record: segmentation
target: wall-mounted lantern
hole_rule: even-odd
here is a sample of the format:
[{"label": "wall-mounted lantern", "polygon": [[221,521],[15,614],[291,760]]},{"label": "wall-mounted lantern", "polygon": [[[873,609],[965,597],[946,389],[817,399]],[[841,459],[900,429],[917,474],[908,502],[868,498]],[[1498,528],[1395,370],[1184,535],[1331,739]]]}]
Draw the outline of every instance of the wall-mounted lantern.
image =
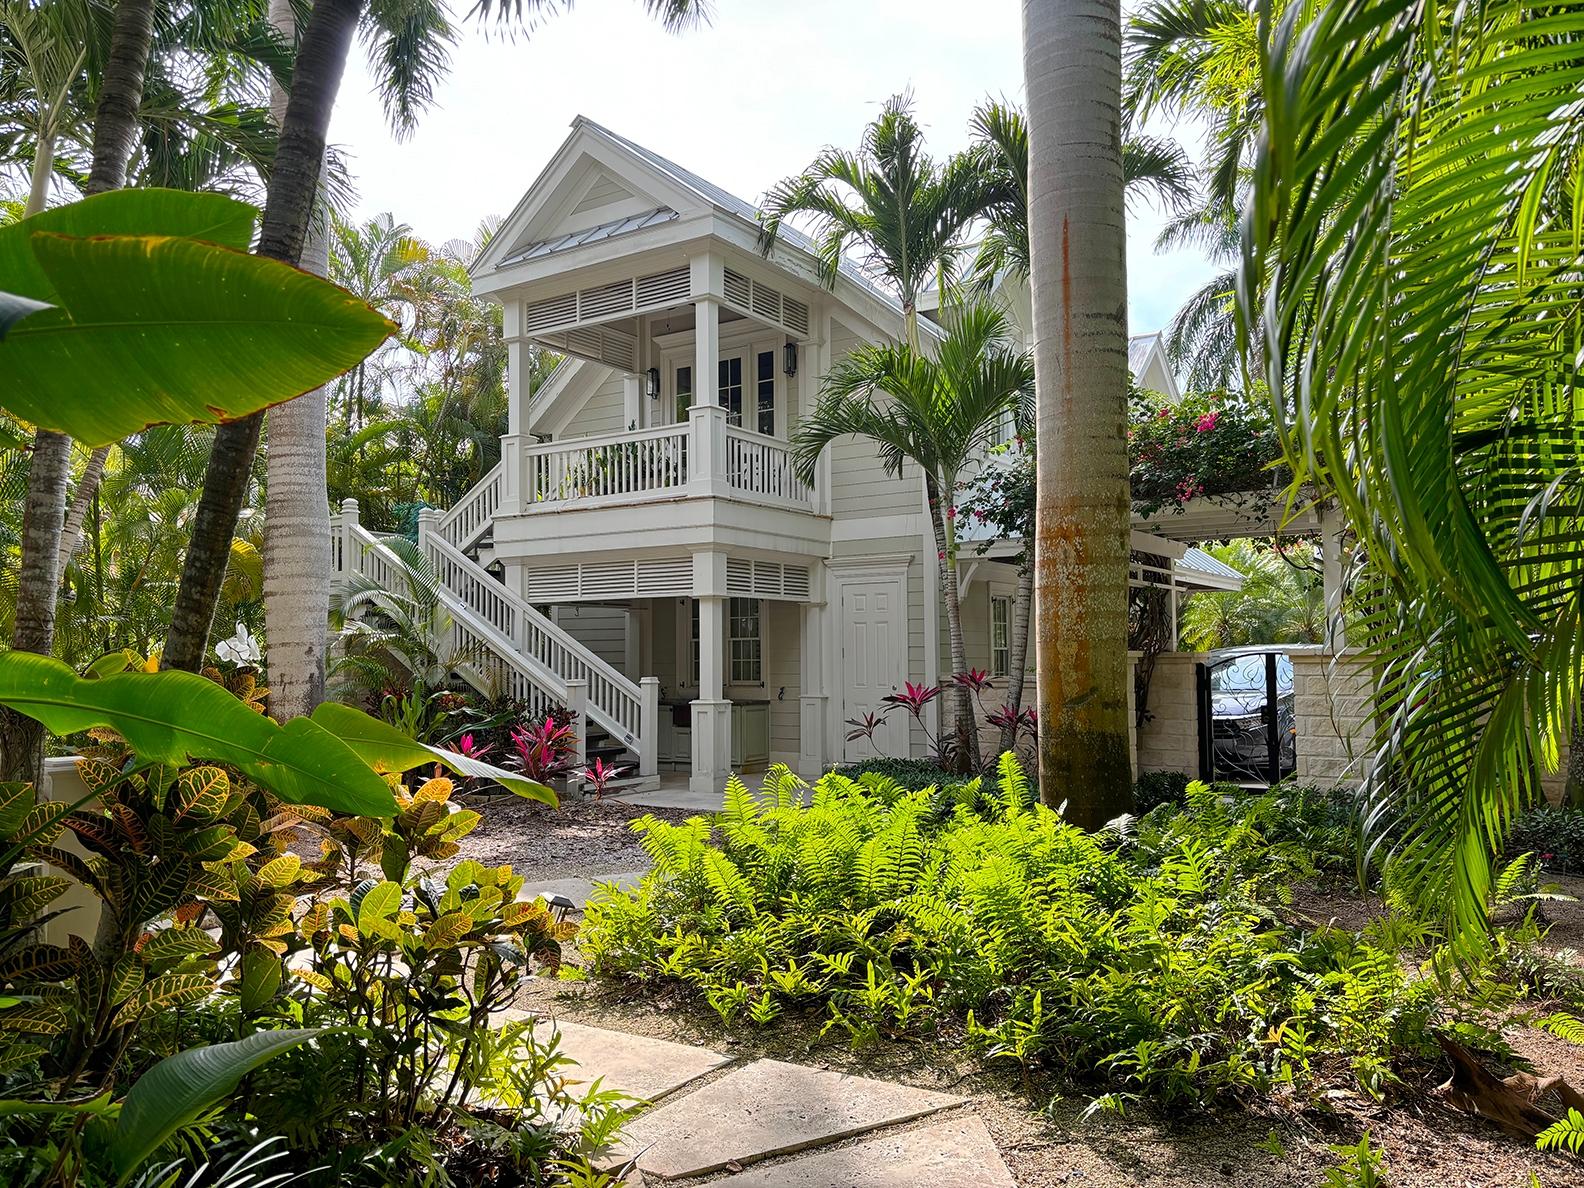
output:
[{"label": "wall-mounted lantern", "polygon": [[783,370],[785,375],[789,377],[795,377],[798,369],[798,345],[794,342],[789,342],[784,345],[783,354]]},{"label": "wall-mounted lantern", "polygon": [[645,374],[645,393],[650,400],[658,399],[660,392],[660,373],[658,368],[650,367]]}]

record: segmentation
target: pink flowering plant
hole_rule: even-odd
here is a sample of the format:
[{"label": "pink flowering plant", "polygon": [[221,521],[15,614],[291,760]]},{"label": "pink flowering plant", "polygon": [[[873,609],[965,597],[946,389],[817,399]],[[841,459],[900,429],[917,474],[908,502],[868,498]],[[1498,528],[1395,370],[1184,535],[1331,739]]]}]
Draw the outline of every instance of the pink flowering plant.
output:
[{"label": "pink flowering plant", "polygon": [[1289,475],[1273,473],[1283,454],[1262,392],[1245,394],[1235,392],[1189,393],[1174,405],[1155,393],[1135,392],[1130,402],[1128,433],[1131,495],[1135,511],[1147,516],[1166,508],[1180,508],[1201,495],[1227,497],[1268,490],[1273,484],[1284,485]]}]

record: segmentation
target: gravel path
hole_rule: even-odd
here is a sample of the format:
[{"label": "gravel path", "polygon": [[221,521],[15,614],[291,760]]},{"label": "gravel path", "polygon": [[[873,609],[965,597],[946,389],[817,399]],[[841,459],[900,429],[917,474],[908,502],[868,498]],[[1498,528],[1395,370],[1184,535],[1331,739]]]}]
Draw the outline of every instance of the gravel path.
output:
[{"label": "gravel path", "polygon": [[510,796],[467,799],[466,806],[480,812],[483,819],[475,831],[462,840],[461,856],[489,865],[509,864],[532,883],[577,876],[594,878],[646,868],[649,864],[638,834],[630,828],[630,822],[649,814],[675,823],[695,814],[685,811],[641,808],[616,801],[578,801],[569,799],[558,809]]}]

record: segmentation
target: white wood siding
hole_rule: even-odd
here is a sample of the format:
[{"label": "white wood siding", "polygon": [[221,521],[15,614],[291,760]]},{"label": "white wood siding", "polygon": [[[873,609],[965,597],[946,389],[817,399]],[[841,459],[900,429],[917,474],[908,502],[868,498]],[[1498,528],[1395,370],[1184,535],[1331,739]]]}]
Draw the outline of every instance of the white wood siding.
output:
[{"label": "white wood siding", "polygon": [[594,392],[569,423],[565,436],[569,438],[621,432],[626,431],[624,377],[621,372],[613,372]]},{"label": "white wood siding", "polygon": [[[832,514],[837,519],[914,514],[922,511],[922,491],[920,473],[914,465],[905,464],[901,478],[894,478],[886,472],[875,445],[865,438],[845,438],[831,445]],[[832,367],[863,342],[860,337],[837,322],[833,322]]]}]

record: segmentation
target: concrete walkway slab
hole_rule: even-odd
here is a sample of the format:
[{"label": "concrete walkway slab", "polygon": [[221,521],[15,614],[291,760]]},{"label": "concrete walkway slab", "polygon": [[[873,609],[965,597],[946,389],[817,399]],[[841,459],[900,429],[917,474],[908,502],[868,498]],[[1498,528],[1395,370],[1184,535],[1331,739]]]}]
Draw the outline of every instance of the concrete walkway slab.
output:
[{"label": "concrete walkway slab", "polygon": [[1015,1188],[1015,1183],[982,1120],[976,1117],[942,1122],[901,1133],[869,1139],[848,1147],[806,1154],[767,1167],[755,1168],[717,1182],[719,1188],[934,1188]]},{"label": "concrete walkway slab", "polygon": [[[560,1034],[560,1051],[577,1063],[576,1079],[589,1082],[602,1077],[604,1089],[613,1089],[643,1101],[655,1101],[730,1062],[733,1058],[708,1049],[579,1024],[540,1017],[535,1033],[543,1040],[553,1026]],[[492,1022],[497,1025],[508,1020],[533,1017],[530,1012],[511,1009],[493,1015]]]},{"label": "concrete walkway slab", "polygon": [[621,1160],[637,1153],[639,1169],[652,1179],[693,1176],[815,1146],[927,1115],[962,1103],[961,1097],[771,1060],[761,1060],[641,1116],[627,1127],[625,1140],[617,1155]]}]

